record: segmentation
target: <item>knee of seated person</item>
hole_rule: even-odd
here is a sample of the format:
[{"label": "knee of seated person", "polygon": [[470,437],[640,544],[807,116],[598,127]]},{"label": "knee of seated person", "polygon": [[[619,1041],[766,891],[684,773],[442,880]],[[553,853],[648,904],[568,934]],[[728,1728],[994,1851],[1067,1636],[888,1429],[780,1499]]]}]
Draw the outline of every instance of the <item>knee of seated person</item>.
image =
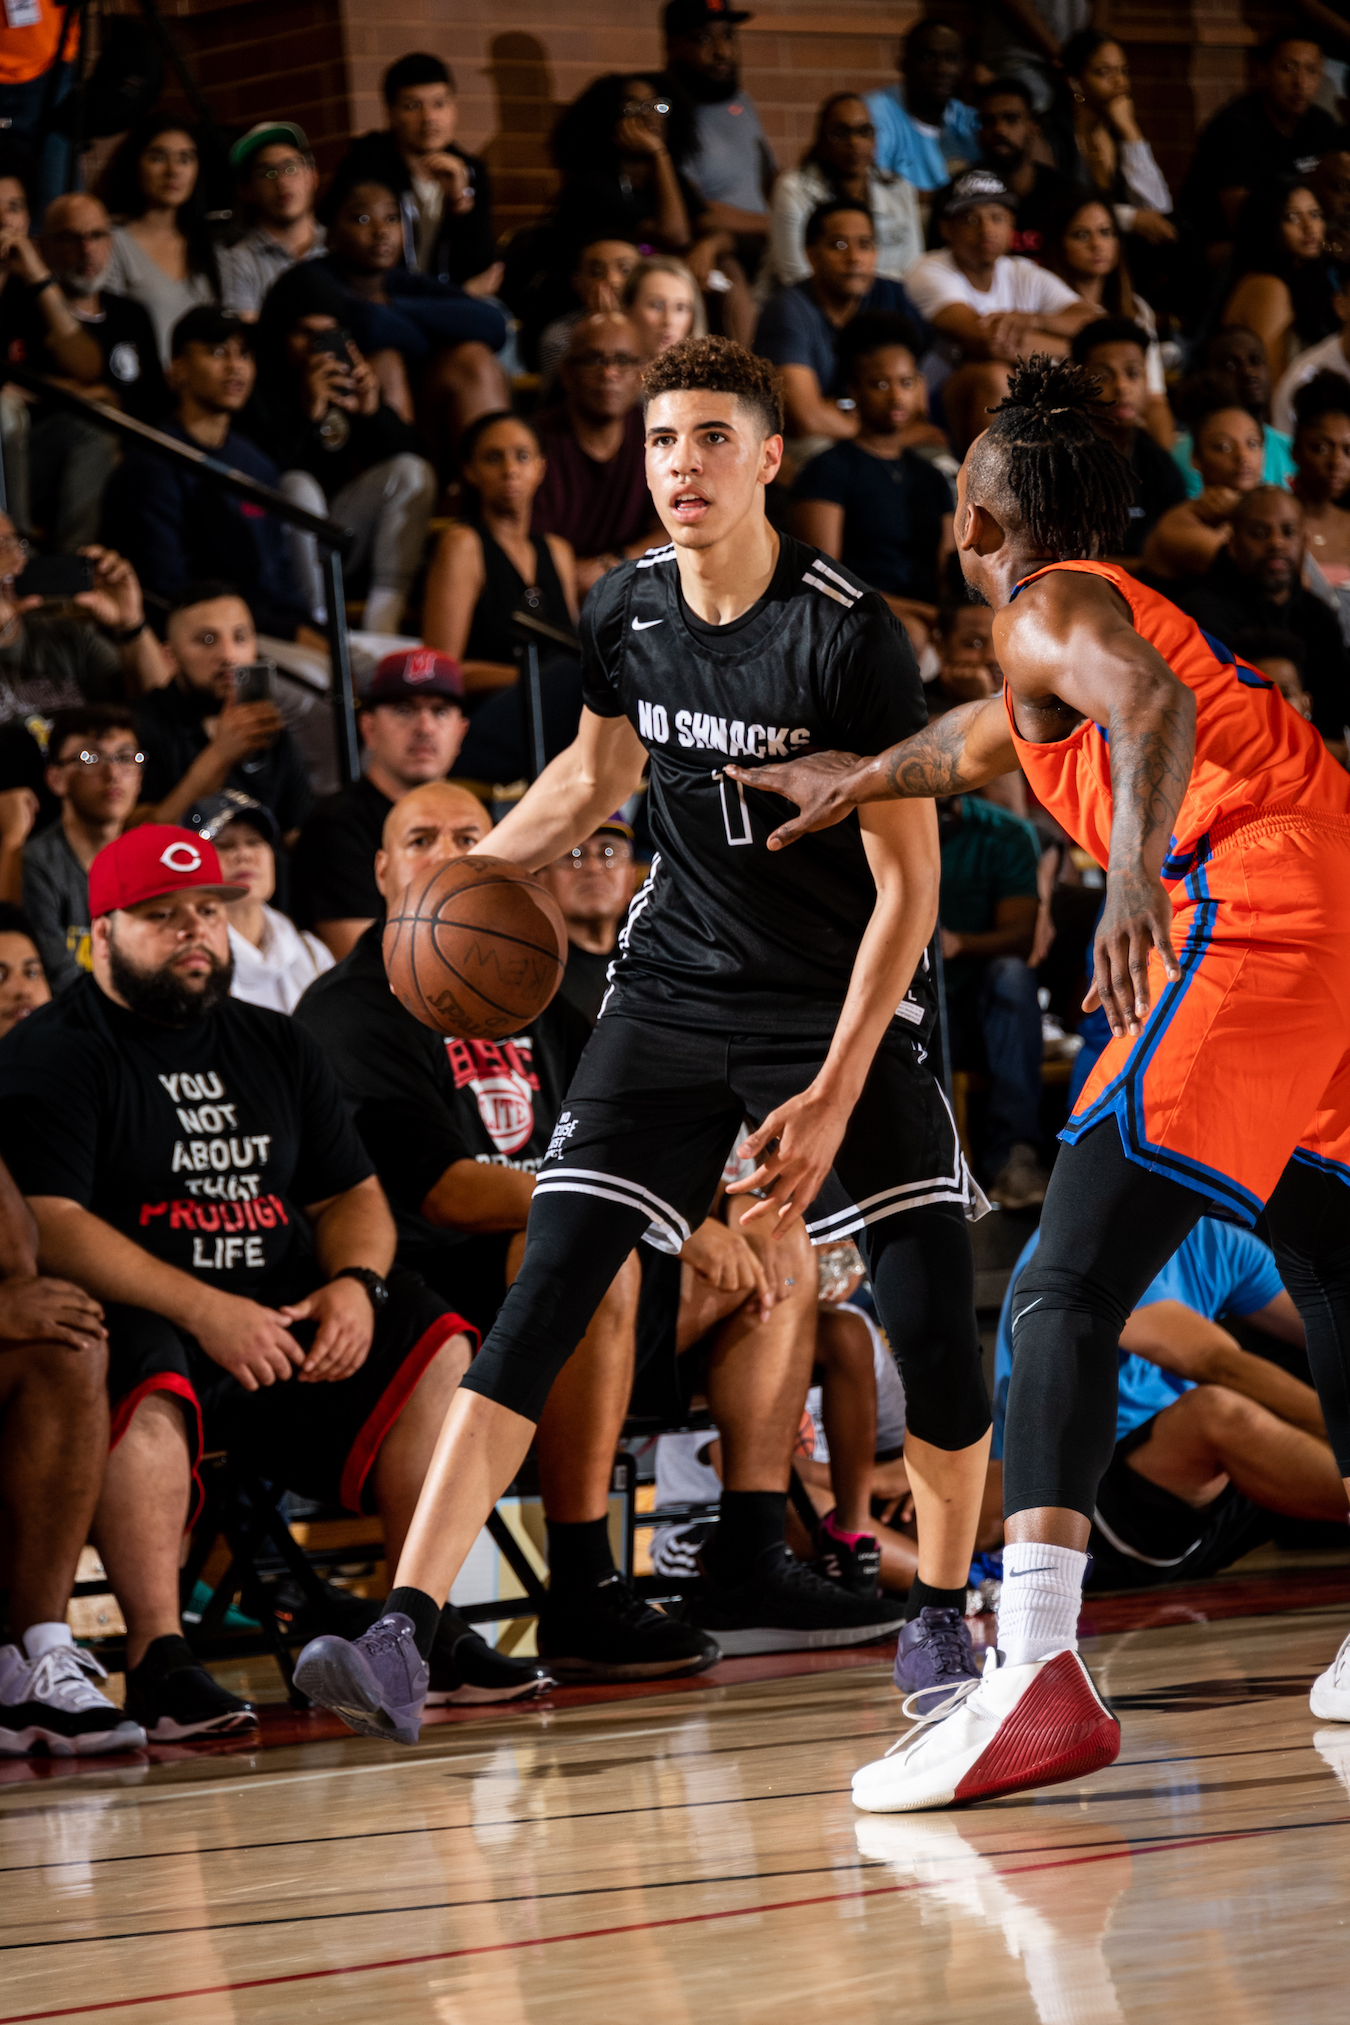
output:
[{"label": "knee of seated person", "polygon": [[388,488],[394,494],[413,502],[434,501],[438,483],[434,469],[427,460],[414,452],[403,452],[388,460]]},{"label": "knee of seated person", "polygon": [[91,1342],[87,1348],[77,1349],[58,1341],[35,1339],[8,1345],[3,1354],[16,1375],[21,1374],[73,1401],[97,1398],[106,1385],[108,1356],[106,1343]]},{"label": "knee of seated person", "polygon": [[1230,1388],[1222,1385],[1202,1384],[1182,1396],[1173,1410],[1182,1409],[1212,1437],[1221,1438],[1257,1428],[1271,1418],[1258,1403]]},{"label": "knee of seated person", "polygon": [[986,969],[985,982],[987,991],[1008,1004],[1017,1005],[1034,1004],[1038,1009],[1037,988],[1034,974],[1022,958],[1012,955],[1005,955],[991,959]]}]

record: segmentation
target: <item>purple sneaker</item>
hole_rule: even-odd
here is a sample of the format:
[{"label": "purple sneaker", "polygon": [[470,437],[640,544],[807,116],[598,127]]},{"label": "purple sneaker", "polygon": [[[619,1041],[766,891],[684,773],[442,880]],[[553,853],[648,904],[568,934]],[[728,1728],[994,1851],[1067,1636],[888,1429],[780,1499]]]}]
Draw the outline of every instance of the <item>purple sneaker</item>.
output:
[{"label": "purple sneaker", "polygon": [[295,1685],[313,1701],[337,1714],[357,1733],[413,1745],[418,1741],[421,1715],[430,1685],[429,1669],[416,1647],[411,1619],[397,1611],[383,1617],[353,1643],[329,1634],[310,1641],[301,1653],[295,1669]]},{"label": "purple sneaker", "polygon": [[894,1670],[894,1683],[901,1694],[913,1700],[914,1707],[905,1711],[919,1717],[936,1713],[941,1697],[960,1687],[968,1693],[982,1675],[965,1618],[959,1609],[927,1606],[901,1629]]}]

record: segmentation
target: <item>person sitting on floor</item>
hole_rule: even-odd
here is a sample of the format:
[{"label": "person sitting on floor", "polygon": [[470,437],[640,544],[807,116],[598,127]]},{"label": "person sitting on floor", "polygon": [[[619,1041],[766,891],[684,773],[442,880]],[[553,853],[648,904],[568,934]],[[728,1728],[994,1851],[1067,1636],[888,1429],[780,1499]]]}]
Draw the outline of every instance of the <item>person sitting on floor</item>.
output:
[{"label": "person sitting on floor", "polygon": [[276,819],[265,805],[232,788],[194,804],[185,814],[184,825],[215,846],[226,881],[244,892],[225,906],[233,968],[232,997],[284,1013],[291,1013],[308,985],[333,965],[334,958],[317,936],[297,928],[286,915],[271,905],[277,885],[277,853],[282,842]]},{"label": "person sitting on floor", "polygon": [[50,1003],[52,995],[45,974],[32,923],[20,908],[8,902],[0,902],[0,1040],[40,1007]]},{"label": "person sitting on floor", "polygon": [[[203,1443],[301,1494],[380,1514],[388,1554],[398,1554],[449,1401],[470,1360],[469,1327],[417,1278],[394,1265],[395,1231],[387,1204],[323,1055],[293,1020],[229,997],[231,962],[224,903],[243,894],[225,883],[214,846],[185,829],[148,823],[105,847],[90,870],[94,970],[39,1019],[26,1022],[0,1052],[0,1138],[36,1222],[43,1261],[78,1280],[105,1307],[113,1442],[91,1531],[127,1625],[127,1713],[157,1742],[242,1733],[256,1726],[255,1712],[198,1664],[181,1633],[178,1580],[181,1544]],[[468,1631],[450,1612],[441,1619],[450,1647]]]},{"label": "person sitting on floor", "polygon": [[47,740],[47,780],[52,793],[61,799],[59,819],[24,847],[23,906],[34,932],[50,990],[59,994],[92,967],[87,875],[96,853],[120,834],[139,800],[144,757],[140,749],[133,708],[111,704],[64,710],[54,716]]}]

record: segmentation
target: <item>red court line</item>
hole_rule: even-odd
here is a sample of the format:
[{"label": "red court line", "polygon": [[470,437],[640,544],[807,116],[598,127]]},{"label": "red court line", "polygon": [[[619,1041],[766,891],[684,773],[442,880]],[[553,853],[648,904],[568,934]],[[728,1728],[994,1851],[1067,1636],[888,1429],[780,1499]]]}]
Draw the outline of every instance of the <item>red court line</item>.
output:
[{"label": "red court line", "polygon": [[[225,1994],[343,1976],[524,1950],[563,1943],[682,1927],[834,1903],[910,1893],[961,1879],[955,1875],[951,1878],[916,1881],[686,1915],[647,1920],[355,1964],[243,1980],[190,1989],[0,2016],[0,2025],[19,2025],[165,2002],[180,2002],[208,1995]],[[995,1875],[1006,1877],[1228,1843],[1286,1831],[1289,1825],[1229,1831],[1135,1847],[1126,1842],[1118,1849],[1001,1869]],[[1300,1827],[1350,1826],[1350,1815],[1322,1822],[1295,1824]]]}]

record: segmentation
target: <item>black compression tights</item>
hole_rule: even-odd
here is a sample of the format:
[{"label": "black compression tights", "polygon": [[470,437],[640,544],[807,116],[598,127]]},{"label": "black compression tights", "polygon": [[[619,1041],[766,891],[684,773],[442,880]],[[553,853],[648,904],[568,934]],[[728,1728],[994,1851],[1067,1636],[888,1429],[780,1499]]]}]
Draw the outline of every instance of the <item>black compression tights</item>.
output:
[{"label": "black compression tights", "polygon": [[[1207,1197],[1126,1159],[1115,1120],[1109,1118],[1074,1145],[1061,1148],[1042,1216],[1040,1245],[1018,1280],[1013,1306],[1014,1358],[1005,1432],[1004,1515],[1044,1506],[1073,1509],[1091,1518],[1098,1485],[1115,1443],[1119,1332],[1137,1300],[1209,1206]],[[1267,1207],[1281,1274],[1305,1321],[1310,1361],[1341,1473],[1350,1473],[1350,1189],[1334,1177],[1291,1161]]]}]

